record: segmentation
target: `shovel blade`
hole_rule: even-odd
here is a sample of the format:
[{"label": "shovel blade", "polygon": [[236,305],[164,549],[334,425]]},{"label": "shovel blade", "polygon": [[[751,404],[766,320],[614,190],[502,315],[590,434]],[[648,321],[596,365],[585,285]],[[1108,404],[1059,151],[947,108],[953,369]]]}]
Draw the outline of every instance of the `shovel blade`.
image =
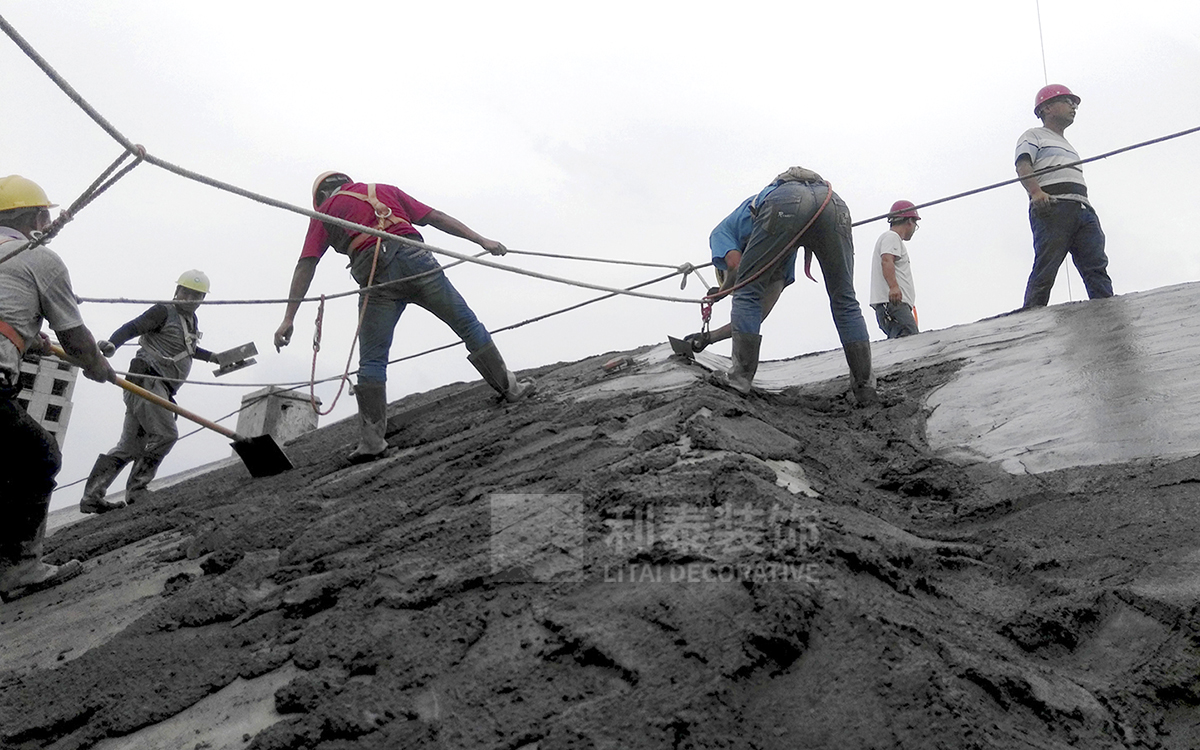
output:
[{"label": "shovel blade", "polygon": [[231,444],[253,477],[258,478],[272,476],[294,469],[294,466],[270,434],[249,438],[242,438]]},{"label": "shovel blade", "polygon": [[694,352],[690,343],[681,339],[670,336],[667,337],[675,354],[680,356],[688,360],[694,360]]}]

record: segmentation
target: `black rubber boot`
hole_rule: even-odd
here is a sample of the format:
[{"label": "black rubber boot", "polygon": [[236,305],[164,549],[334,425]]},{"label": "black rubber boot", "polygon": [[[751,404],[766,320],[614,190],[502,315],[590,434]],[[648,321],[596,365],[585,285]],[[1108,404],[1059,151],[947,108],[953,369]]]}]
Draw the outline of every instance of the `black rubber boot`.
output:
[{"label": "black rubber boot", "polygon": [[96,460],[86,482],[84,492],[80,502],[80,512],[86,514],[107,512],[125,507],[126,503],[122,501],[110,501],[105,498],[108,489],[127,462],[102,453]]},{"label": "black rubber boot", "polygon": [[61,566],[48,565],[41,560],[45,530],[45,521],[51,495],[47,493],[16,513],[3,533],[3,551],[0,555],[0,600],[6,602],[60,584],[82,572],[82,564],[77,560],[72,560]]}]

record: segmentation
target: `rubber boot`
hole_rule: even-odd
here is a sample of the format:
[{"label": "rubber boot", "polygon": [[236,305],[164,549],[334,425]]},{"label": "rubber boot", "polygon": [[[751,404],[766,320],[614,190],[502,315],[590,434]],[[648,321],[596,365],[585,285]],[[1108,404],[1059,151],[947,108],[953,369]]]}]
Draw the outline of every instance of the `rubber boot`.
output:
[{"label": "rubber boot", "polygon": [[507,368],[502,356],[494,343],[490,341],[486,346],[468,356],[469,361],[481,375],[485,381],[507,401],[514,402],[534,394],[537,388],[532,380],[520,380]]},{"label": "rubber boot", "polygon": [[743,395],[749,395],[753,389],[753,382],[758,366],[761,342],[762,338],[760,334],[754,334],[734,332],[732,336],[732,366],[726,374],[726,381],[729,386]]},{"label": "rubber boot", "polygon": [[843,347],[845,356],[850,370],[852,392],[858,404],[864,406],[877,403],[876,379],[872,371],[871,353],[869,340],[846,343]]},{"label": "rubber boot", "polygon": [[359,444],[348,456],[349,463],[356,464],[369,462],[384,457],[389,446],[386,441],[387,413],[386,382],[358,382],[355,391],[358,407],[360,430]]},{"label": "rubber boot", "polygon": [[50,501],[50,493],[46,495],[20,511],[5,531],[4,553],[0,563],[0,600],[6,602],[60,584],[82,572],[82,565],[77,559],[60,566],[49,565],[41,561],[45,531],[45,521]]},{"label": "rubber boot", "polygon": [[154,478],[160,465],[165,458],[165,454],[157,456],[141,456],[135,460],[126,487],[125,502],[129,505],[148,498],[151,493],[148,486]]},{"label": "rubber boot", "polygon": [[106,492],[116,477],[125,465],[126,461],[102,453],[96,460],[86,482],[79,509],[82,514],[101,513],[125,507],[126,503],[122,501],[112,501],[105,499]]}]

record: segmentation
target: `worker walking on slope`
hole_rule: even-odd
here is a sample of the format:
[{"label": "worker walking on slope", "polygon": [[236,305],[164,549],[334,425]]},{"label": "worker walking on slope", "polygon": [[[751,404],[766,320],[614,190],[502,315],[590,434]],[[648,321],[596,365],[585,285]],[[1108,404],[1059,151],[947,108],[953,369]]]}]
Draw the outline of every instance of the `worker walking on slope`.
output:
[{"label": "worker walking on slope", "polygon": [[[44,319],[55,332],[65,351],[81,365],[86,378],[99,382],[115,381],[116,375],[97,348],[95,340],[83,322],[65,264],[57,254],[43,246],[29,248],[0,263],[0,442],[5,452],[5,469],[0,475],[0,597],[7,601],[63,582],[83,572],[78,559],[56,566],[41,562],[46,517],[57,473],[61,467],[61,454],[55,438],[35,421],[16,400],[20,390],[20,362],[26,354],[50,354],[50,341],[40,330]],[[36,183],[15,175],[0,179],[0,258],[6,257],[47,230],[51,222],[49,209],[55,207]]]},{"label": "worker walking on slope", "polygon": [[1082,169],[1078,165],[1034,175],[1034,171],[1079,161],[1080,157],[1064,136],[1065,129],[1073,124],[1080,99],[1064,85],[1052,84],[1042,88],[1036,95],[1034,114],[1042,120],[1044,126],[1028,129],[1020,138],[1016,147],[1016,171],[1030,198],[1029,215],[1034,247],[1034,262],[1025,293],[1023,309],[1046,306],[1060,266],[1070,253],[1090,299],[1113,297],[1112,283],[1107,271],[1108,260],[1105,251],[1105,237],[1096,213],[1090,203]]},{"label": "worker walking on slope", "polygon": [[[286,312],[273,340],[277,349],[287,345],[293,335],[295,314],[312,281],[317,264],[329,247],[349,256],[352,277],[368,292],[360,295],[361,329],[359,339],[359,367],[356,393],[360,423],[360,440],[348,459],[356,464],[381,458],[386,452],[386,389],[387,367],[394,329],[409,303],[425,308],[451,327],[467,346],[470,361],[488,384],[510,402],[531,395],[535,387],[531,381],[520,380],[509,370],[486,328],[453,286],[430,251],[398,240],[385,240],[312,219],[293,275]],[[495,256],[507,252],[502,243],[483,237],[450,215],[419,202],[393,185],[358,183],[342,172],[325,172],[313,184],[313,206],[318,212],[417,241],[424,241],[416,226],[430,225],[447,233],[473,242]]]},{"label": "worker walking on slope", "polygon": [[[194,359],[210,362],[215,361],[214,353],[198,346],[201,337],[196,310],[211,288],[209,278],[200,270],[189,270],[178,278],[173,303],[155,304],[138,317],[122,325],[106,340],[97,343],[105,357],[112,357],[118,348],[134,337],[139,337],[139,348],[129,366],[129,381],[171,402],[189,374]],[[79,509],[83,513],[101,513],[124,507],[144,497],[162,462],[179,439],[175,413],[140,396],[125,391],[126,414],[117,446],[97,458],[86,482]],[[132,461],[133,465],[127,483],[124,501],[109,501],[104,495],[122,469]]]},{"label": "worker walking on slope", "polygon": [[806,275],[810,256],[815,256],[820,264],[833,317],[851,373],[852,391],[860,405],[877,401],[867,329],[853,286],[853,246],[849,208],[819,175],[801,167],[792,167],[745,201],[713,230],[709,238],[714,266],[725,273],[722,290],[732,290],[731,326],[706,337],[698,333],[688,337],[697,352],[729,330],[733,339],[732,368],[724,375],[728,385],[741,393],[749,394],[758,365],[761,340],[760,327],[786,286],[794,282],[798,247],[804,246]]},{"label": "worker walking on slope", "polygon": [[888,215],[889,228],[877,239],[872,258],[870,306],[875,310],[878,325],[889,339],[912,335],[919,332],[915,314],[915,301],[916,295],[906,241],[911,240],[917,228],[920,217],[913,203],[905,200],[899,200],[893,204]]}]

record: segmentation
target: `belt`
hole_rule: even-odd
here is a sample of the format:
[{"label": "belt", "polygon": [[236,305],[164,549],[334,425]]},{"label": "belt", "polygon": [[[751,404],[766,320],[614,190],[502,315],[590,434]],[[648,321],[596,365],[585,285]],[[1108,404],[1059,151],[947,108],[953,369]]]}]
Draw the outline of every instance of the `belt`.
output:
[{"label": "belt", "polygon": [[1042,190],[1046,193],[1052,195],[1057,195],[1072,194],[1087,197],[1088,193],[1086,186],[1078,183],[1073,183],[1066,182],[1062,183],[1055,183],[1048,185],[1042,186]]}]

